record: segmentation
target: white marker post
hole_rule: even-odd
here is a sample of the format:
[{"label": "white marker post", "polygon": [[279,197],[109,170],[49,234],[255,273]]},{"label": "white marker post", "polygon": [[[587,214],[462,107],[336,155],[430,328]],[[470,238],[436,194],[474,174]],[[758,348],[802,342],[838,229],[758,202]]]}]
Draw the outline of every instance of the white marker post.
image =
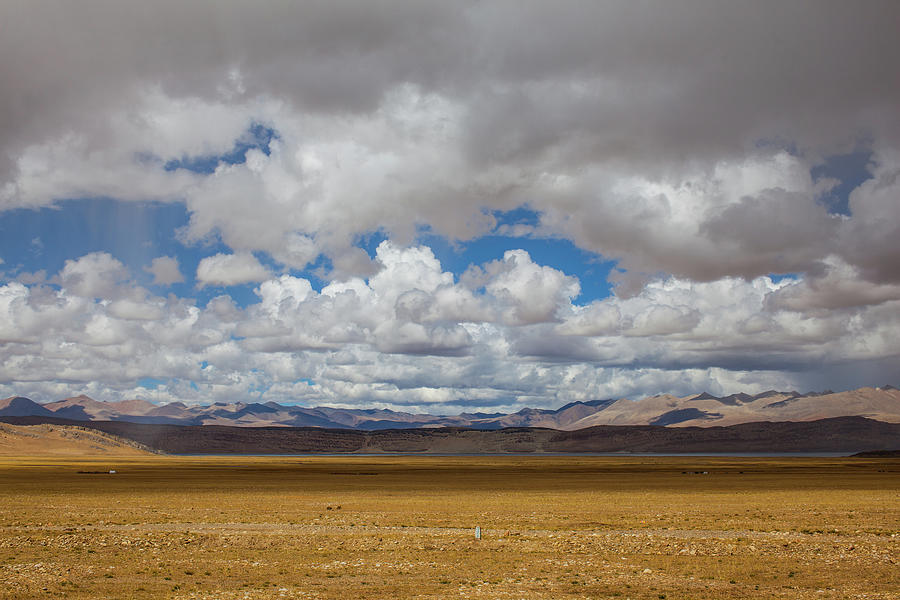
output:
[{"label": "white marker post", "polygon": [[481,530],[480,526],[476,526],[475,531],[475,538],[477,539],[481,539]]}]

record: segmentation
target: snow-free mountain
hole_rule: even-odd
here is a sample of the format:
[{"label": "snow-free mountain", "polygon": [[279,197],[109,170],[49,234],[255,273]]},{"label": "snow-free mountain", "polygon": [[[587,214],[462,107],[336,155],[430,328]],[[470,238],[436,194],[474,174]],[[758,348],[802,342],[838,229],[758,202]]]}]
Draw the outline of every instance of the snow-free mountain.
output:
[{"label": "snow-free mountain", "polygon": [[540,427],[564,430],[576,430],[599,425],[715,426],[752,422],[809,421],[831,417],[860,416],[885,422],[900,423],[900,390],[889,385],[879,388],[867,387],[845,392],[806,393],[769,391],[754,395],[739,393],[721,397],[705,393],[688,396],[658,395],[635,401],[626,399],[609,399],[570,403],[555,410],[526,408],[514,413],[463,413],[453,416],[417,414],[380,409],[286,406],[272,402],[199,405],[190,406],[177,402],[161,405],[138,399],[115,402],[102,402],[82,395],[42,404],[20,396],[0,400],[0,417],[42,416],[84,421],[125,421],[139,423],[190,425],[266,426],[343,428],[369,430],[400,428],[462,427],[481,429],[498,429],[508,427]]}]

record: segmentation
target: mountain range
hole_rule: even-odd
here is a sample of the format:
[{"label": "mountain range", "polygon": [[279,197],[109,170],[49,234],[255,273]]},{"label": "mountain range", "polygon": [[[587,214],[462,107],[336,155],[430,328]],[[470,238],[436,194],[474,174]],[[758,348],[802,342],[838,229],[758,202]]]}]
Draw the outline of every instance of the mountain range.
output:
[{"label": "mountain range", "polygon": [[900,423],[900,390],[889,385],[879,388],[867,387],[845,392],[806,393],[769,391],[754,395],[740,393],[719,397],[706,393],[688,396],[658,395],[635,401],[627,399],[605,399],[570,403],[557,409],[525,408],[515,413],[464,413],[448,416],[401,412],[384,409],[351,409],[347,408],[287,406],[272,402],[199,405],[189,406],[180,402],[159,405],[140,399],[111,402],[98,401],[83,395],[43,404],[18,396],[0,400],[0,417],[52,417],[74,421],[121,421],[144,424],[237,426],[242,427],[311,427],[366,430],[433,428],[449,427],[479,429],[499,429],[517,427],[535,427],[571,431],[598,426],[615,425],[685,427],[727,426],[755,422],[811,421],[836,417],[857,416],[890,423]]}]

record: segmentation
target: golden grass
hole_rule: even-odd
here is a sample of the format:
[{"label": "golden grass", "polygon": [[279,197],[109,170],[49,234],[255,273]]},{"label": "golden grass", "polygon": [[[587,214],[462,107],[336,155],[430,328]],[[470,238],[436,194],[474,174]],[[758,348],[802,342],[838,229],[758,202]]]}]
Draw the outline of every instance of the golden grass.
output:
[{"label": "golden grass", "polygon": [[[617,598],[898,598],[900,571],[896,563],[900,528],[900,460],[583,457],[374,457],[197,458],[156,456],[82,459],[0,458],[0,598]],[[474,539],[474,526],[482,527],[483,539]],[[78,473],[115,469],[117,474]]]},{"label": "golden grass", "polygon": [[144,455],[152,453],[133,442],[90,428],[68,425],[64,426],[47,424],[33,425],[13,425],[0,422],[0,456],[65,456],[76,457],[96,455]]}]

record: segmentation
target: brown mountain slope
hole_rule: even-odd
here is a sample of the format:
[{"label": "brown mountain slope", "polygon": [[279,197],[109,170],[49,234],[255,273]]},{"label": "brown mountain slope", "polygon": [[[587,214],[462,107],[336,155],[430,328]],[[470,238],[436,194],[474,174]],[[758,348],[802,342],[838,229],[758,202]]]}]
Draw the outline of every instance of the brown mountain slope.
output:
[{"label": "brown mountain slope", "polygon": [[323,407],[284,406],[272,402],[199,405],[176,403],[158,406],[144,400],[109,402],[96,401],[84,395],[42,405],[21,397],[0,401],[0,416],[50,416],[80,421],[125,421],[141,423],[192,425],[313,427],[373,430],[404,428],[464,427],[482,429],[495,429],[513,427],[540,427],[564,430],[574,430],[603,425],[656,425],[678,427],[694,426],[705,427],[764,421],[806,421],[844,416],[861,416],[885,422],[900,423],[900,390],[887,386],[881,388],[865,388],[844,392],[807,393],[770,391],[754,395],[740,393],[722,397],[704,393],[681,397],[665,394],[634,401],[628,399],[573,402],[556,409],[525,408],[513,413],[438,415],[418,414],[378,409],[358,409]]},{"label": "brown mountain slope", "polygon": [[82,457],[104,455],[129,456],[134,455],[145,455],[150,453],[131,440],[123,439],[104,432],[72,425],[15,425],[0,423],[0,456],[77,456]]},{"label": "brown mountain slope", "polygon": [[30,400],[30,399],[18,396],[15,396],[0,400],[0,416],[54,416],[53,412]]},{"label": "brown mountain slope", "polygon": [[[426,428],[365,431],[345,429],[266,427],[183,426],[101,421],[85,423],[87,427],[130,439],[163,452],[179,454],[287,454],[407,452],[461,454],[479,453],[602,452],[645,452],[649,453],[834,452],[851,454],[859,451],[892,450],[900,447],[900,424],[886,423],[859,417],[843,417],[804,422],[751,423],[722,427],[599,426],[577,431],[565,431],[537,428],[516,428],[493,430],[450,428]],[[4,417],[5,421],[19,424],[45,422],[47,417]]]},{"label": "brown mountain slope", "polygon": [[900,423],[900,390],[888,387],[882,388],[866,387],[845,392],[801,395],[795,392],[762,394],[755,396],[738,395],[720,398],[705,394],[682,397],[667,395],[656,396],[637,401],[621,400],[604,409],[560,428],[570,430],[603,425],[636,425],[695,426],[699,427],[724,426],[763,421],[810,421],[847,416],[858,416],[893,423]]},{"label": "brown mountain slope", "polygon": [[51,410],[58,416],[66,418],[101,420],[116,418],[122,415],[144,415],[157,407],[153,403],[138,399],[110,402],[97,401],[85,395],[79,395],[43,405],[47,409]]}]

